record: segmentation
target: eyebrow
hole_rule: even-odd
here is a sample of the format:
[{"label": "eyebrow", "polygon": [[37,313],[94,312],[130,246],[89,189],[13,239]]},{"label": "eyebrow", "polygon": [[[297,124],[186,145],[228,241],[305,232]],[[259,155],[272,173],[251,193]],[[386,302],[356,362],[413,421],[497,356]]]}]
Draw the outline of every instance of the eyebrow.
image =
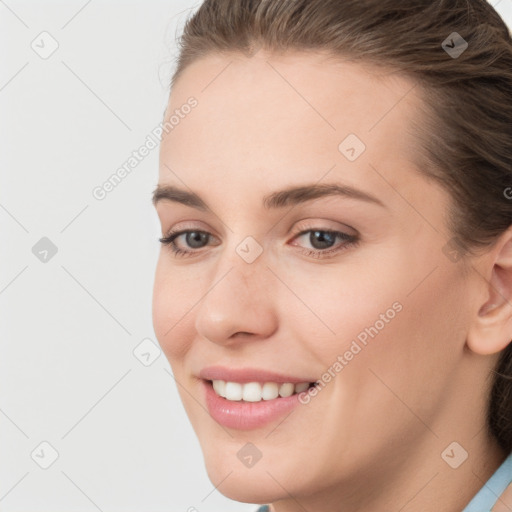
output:
[{"label": "eyebrow", "polygon": [[[274,192],[264,197],[262,204],[266,210],[283,208],[287,206],[301,204],[319,198],[329,196],[341,196],[376,204],[380,206],[385,207],[384,203],[377,198],[361,190],[347,185],[333,184],[314,184],[287,188],[283,190]],[[206,203],[200,196],[193,192],[184,190],[171,185],[158,185],[153,193],[152,201],[155,207],[161,200],[166,200],[183,204],[196,209],[213,213]]]}]

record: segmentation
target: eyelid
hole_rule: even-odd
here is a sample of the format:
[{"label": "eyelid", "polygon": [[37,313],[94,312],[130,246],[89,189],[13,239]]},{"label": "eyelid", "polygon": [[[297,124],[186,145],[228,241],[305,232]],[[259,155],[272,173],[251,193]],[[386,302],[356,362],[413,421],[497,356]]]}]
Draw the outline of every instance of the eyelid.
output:
[{"label": "eyelid", "polygon": [[203,231],[213,235],[214,236],[211,232],[212,231],[210,227],[200,227],[201,221],[184,221],[180,222],[174,224],[173,227],[166,231],[164,231],[164,236],[168,236],[170,234],[188,230],[199,231]]},{"label": "eyelid", "polygon": [[[297,222],[295,226],[297,230],[294,236],[301,234],[301,231],[319,230],[324,231],[341,231],[345,233],[350,236],[359,237],[360,235],[359,231],[352,227],[346,224],[338,222],[333,221],[321,220],[309,219],[307,220],[302,220]],[[330,223],[335,224],[331,226]]]}]

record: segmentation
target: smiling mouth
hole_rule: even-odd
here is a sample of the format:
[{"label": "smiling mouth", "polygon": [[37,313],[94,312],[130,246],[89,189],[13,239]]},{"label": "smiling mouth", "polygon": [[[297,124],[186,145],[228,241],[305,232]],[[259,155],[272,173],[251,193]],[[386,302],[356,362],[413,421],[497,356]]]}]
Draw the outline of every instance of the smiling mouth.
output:
[{"label": "smiling mouth", "polygon": [[244,402],[254,402],[267,401],[282,398],[286,398],[299,393],[306,391],[310,388],[315,386],[315,382],[291,383],[263,382],[251,382],[243,383],[220,380],[207,380],[206,382],[213,387],[216,395],[229,401]]}]

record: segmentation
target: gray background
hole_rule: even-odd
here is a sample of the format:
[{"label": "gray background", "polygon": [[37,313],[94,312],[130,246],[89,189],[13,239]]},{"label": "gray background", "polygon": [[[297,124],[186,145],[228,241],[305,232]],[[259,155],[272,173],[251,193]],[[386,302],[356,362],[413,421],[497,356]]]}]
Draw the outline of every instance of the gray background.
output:
[{"label": "gray background", "polygon": [[[206,475],[200,448],[181,404],[165,356],[159,352],[151,321],[151,295],[160,234],[158,220],[149,200],[158,176],[158,148],[154,149],[101,201],[91,191],[102,184],[139,148],[162,119],[176,50],[174,39],[190,10],[200,3],[186,0],[150,1],[0,1],[0,29],[2,64],[0,71],[1,150],[0,155],[0,312],[0,511],[151,511],[246,512],[255,510],[255,505],[237,504],[218,493]],[[498,12],[512,27],[512,0],[493,0]]]}]

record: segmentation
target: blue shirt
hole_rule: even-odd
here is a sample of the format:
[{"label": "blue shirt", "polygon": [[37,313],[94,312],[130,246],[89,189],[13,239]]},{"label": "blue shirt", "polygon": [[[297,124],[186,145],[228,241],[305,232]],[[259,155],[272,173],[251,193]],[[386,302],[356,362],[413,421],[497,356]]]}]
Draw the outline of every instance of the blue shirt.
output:
[{"label": "blue shirt", "polygon": [[[461,512],[491,512],[492,507],[496,504],[500,496],[512,481],[512,453],[511,453],[473,498],[467,506]],[[269,505],[262,505],[254,512],[269,512]]]}]

